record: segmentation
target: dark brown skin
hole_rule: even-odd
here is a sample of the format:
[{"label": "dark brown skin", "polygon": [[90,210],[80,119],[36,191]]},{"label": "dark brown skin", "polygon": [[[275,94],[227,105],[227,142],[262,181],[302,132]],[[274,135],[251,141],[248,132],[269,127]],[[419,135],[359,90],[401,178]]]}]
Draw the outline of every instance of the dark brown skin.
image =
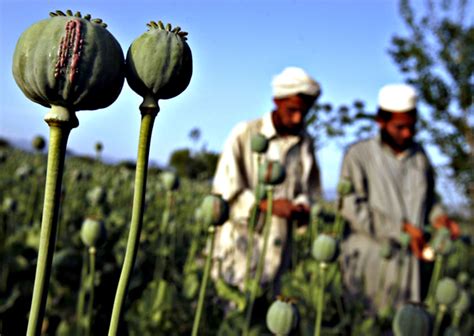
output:
[{"label": "dark brown skin", "polygon": [[414,137],[416,133],[416,126],[417,118],[415,114],[407,113],[392,113],[391,118],[388,120],[377,119],[381,132],[383,142],[391,148],[395,153],[399,154],[412,146]]},{"label": "dark brown skin", "polygon": [[[274,99],[275,109],[272,114],[272,120],[276,130],[280,136],[297,135],[304,129],[304,120],[311,107],[314,105],[315,97],[300,95],[296,95],[285,98]],[[296,220],[300,226],[308,223],[310,208],[306,205],[300,204],[294,205],[289,199],[274,199],[272,211],[273,215],[291,220]],[[267,200],[262,200],[259,205],[260,211],[266,211],[267,207]]]}]

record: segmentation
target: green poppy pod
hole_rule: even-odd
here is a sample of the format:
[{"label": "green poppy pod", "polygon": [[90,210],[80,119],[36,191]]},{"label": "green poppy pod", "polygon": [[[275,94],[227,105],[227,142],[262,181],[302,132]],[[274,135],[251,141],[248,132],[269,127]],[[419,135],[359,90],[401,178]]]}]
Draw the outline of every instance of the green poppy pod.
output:
[{"label": "green poppy pod", "polygon": [[393,320],[392,324],[392,328],[395,336],[426,336],[430,335],[430,320],[429,316],[425,310],[421,307],[416,305],[410,304],[406,304],[398,309]]},{"label": "green poppy pod", "polygon": [[103,187],[97,186],[87,192],[87,198],[91,205],[99,205],[103,204],[106,200],[107,196],[106,190]]},{"label": "green poppy pod", "polygon": [[96,219],[88,217],[83,221],[81,229],[80,234],[81,239],[84,244],[89,247],[97,247],[101,245],[106,239],[106,229],[103,221]]},{"label": "green poppy pod", "polygon": [[200,207],[201,209],[201,218],[205,225],[210,225],[217,226],[221,225],[228,219],[229,211],[228,204],[220,195],[213,194],[205,196]]},{"label": "green poppy pod", "polygon": [[258,181],[263,184],[270,185],[277,185],[283,182],[286,176],[286,173],[284,168],[279,161],[270,160],[269,161],[265,161],[259,166],[258,173]]},{"label": "green poppy pod", "polygon": [[329,263],[335,261],[338,255],[338,244],[335,238],[325,234],[321,234],[313,241],[312,252],[313,257],[319,262],[322,263]]},{"label": "green poppy pod", "polygon": [[320,203],[316,203],[311,206],[310,212],[311,218],[317,218],[321,214],[323,209],[321,204]]},{"label": "green poppy pod", "polygon": [[135,92],[144,98],[143,107],[152,108],[156,108],[159,99],[167,99],[175,97],[184,91],[187,87],[191,79],[192,73],[192,53],[186,41],[187,32],[181,31],[180,27],[172,28],[170,24],[165,25],[160,21],[157,23],[152,21],[147,25],[149,30],[134,40],[128,50],[126,60],[126,78],[129,85]]},{"label": "green poppy pod", "polygon": [[380,252],[379,252],[381,257],[384,259],[390,259],[393,255],[395,251],[394,252],[394,248],[390,240],[384,240],[381,246]]},{"label": "green poppy pod", "polygon": [[453,250],[454,246],[450,236],[450,232],[448,228],[443,227],[439,229],[437,229],[435,234],[431,242],[430,241],[430,246],[433,248],[436,253],[443,255],[449,255]]},{"label": "green poppy pod", "polygon": [[463,287],[467,286],[470,280],[470,276],[467,272],[463,271],[461,273],[460,271],[457,277],[457,282]]},{"label": "green poppy pod", "polygon": [[260,133],[256,133],[258,134],[254,134],[251,138],[251,148],[254,153],[258,153],[261,154],[266,152],[268,148],[269,142],[267,138],[262,134]]},{"label": "green poppy pod", "polygon": [[435,296],[437,303],[448,306],[450,306],[456,302],[460,293],[458,286],[454,279],[449,278],[445,277],[438,282],[435,293]]},{"label": "green poppy pod", "polygon": [[293,306],[290,302],[286,302],[280,299],[276,299],[270,306],[267,312],[266,319],[266,323],[268,328],[273,334],[278,335],[288,335],[291,331],[295,324],[296,317],[295,314],[295,310]]},{"label": "green poppy pod", "polygon": [[267,193],[266,189],[264,185],[260,183],[258,183],[255,192],[257,202],[258,201],[265,200],[267,197]]},{"label": "green poppy pod", "polygon": [[96,142],[95,147],[95,151],[97,152],[101,152],[103,149],[103,144],[100,142]]},{"label": "green poppy pod", "polygon": [[32,146],[35,150],[39,152],[43,150],[45,147],[46,143],[45,139],[41,136],[35,136],[32,141]]},{"label": "green poppy pod", "polygon": [[160,175],[160,180],[166,191],[173,191],[178,189],[179,187],[179,178],[177,174],[173,172],[169,171],[165,171],[167,172],[162,172]]},{"label": "green poppy pod", "polygon": [[402,249],[408,249],[411,241],[411,237],[408,233],[404,232],[402,232],[399,237],[399,242]]},{"label": "green poppy pod", "polygon": [[100,19],[91,19],[89,14],[83,17],[79,12],[73,15],[68,9],[67,14],[60,11],[50,13],[50,18],[37,22],[24,31],[17,42],[13,58],[13,73],[16,83],[27,97],[33,101],[46,107],[61,106],[71,111],[86,110],[93,110],[106,107],[113,103],[120,93],[124,82],[124,56],[120,45],[114,37],[106,28],[106,24]]},{"label": "green poppy pod", "polygon": [[462,289],[459,293],[457,300],[454,303],[452,308],[456,313],[461,315],[465,313],[470,307],[470,296],[468,292],[466,290]]},{"label": "green poppy pod", "polygon": [[343,197],[348,195],[353,192],[353,186],[350,180],[346,178],[341,178],[337,186],[337,191],[339,195],[339,196]]}]

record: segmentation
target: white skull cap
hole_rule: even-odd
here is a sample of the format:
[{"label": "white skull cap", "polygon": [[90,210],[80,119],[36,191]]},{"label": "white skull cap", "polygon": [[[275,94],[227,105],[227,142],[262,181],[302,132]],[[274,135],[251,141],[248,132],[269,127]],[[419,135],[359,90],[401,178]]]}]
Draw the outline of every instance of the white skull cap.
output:
[{"label": "white skull cap", "polygon": [[417,98],[417,94],[415,90],[412,86],[405,84],[389,84],[382,87],[379,92],[378,99],[378,104],[381,109],[391,112],[396,113],[403,113],[412,110],[416,107]]},{"label": "white skull cap", "polygon": [[303,69],[296,67],[287,67],[279,74],[273,77],[272,84],[274,98],[284,98],[299,94],[304,94],[309,96],[318,97],[321,91],[319,83],[309,76]]}]

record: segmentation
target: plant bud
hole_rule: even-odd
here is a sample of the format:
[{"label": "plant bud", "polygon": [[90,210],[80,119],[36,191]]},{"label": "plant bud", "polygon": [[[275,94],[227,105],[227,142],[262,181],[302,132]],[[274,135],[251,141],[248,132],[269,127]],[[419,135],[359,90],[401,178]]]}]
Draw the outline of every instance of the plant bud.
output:
[{"label": "plant bud", "polygon": [[17,203],[16,200],[15,200],[10,197],[6,197],[3,202],[2,207],[2,209],[6,212],[13,213],[11,212],[16,212],[17,207]]},{"label": "plant bud", "polygon": [[312,206],[310,210],[310,214],[311,218],[318,218],[322,211],[322,205],[319,203],[317,203],[313,205]]},{"label": "plant bud", "polygon": [[445,277],[439,281],[436,288],[435,297],[437,302],[444,305],[449,306],[453,304],[457,299],[459,295],[459,289],[457,283],[452,278]]},{"label": "plant bud", "polygon": [[446,227],[442,227],[436,231],[435,235],[430,244],[435,251],[437,253],[443,255],[447,255],[451,253],[453,249],[454,248],[453,243],[450,237],[450,231]]},{"label": "plant bud", "polygon": [[459,294],[459,295],[452,308],[457,314],[461,315],[465,313],[470,307],[470,296],[468,292],[466,290],[462,289]]},{"label": "plant bud", "polygon": [[221,225],[228,219],[229,211],[227,202],[219,195],[212,194],[206,196],[203,200],[201,206],[201,212],[202,220],[205,225],[210,225],[217,226]]},{"label": "plant bud", "polygon": [[390,240],[385,240],[382,244],[380,251],[380,256],[383,258],[388,260],[389,259],[393,256],[394,252],[394,249]]},{"label": "plant bud", "polygon": [[462,271],[464,272],[460,272],[457,277],[457,281],[460,285],[460,286],[464,287],[469,284],[470,279],[470,275],[466,272]]},{"label": "plant bud", "polygon": [[258,153],[264,153],[267,151],[268,147],[268,140],[263,134],[259,133],[255,134],[251,137],[251,148],[253,152]]},{"label": "plant bud", "polygon": [[35,136],[32,141],[32,145],[35,150],[39,152],[43,150],[45,147],[46,143],[45,139],[41,136]]},{"label": "plant bud", "polygon": [[283,182],[286,176],[285,170],[281,163],[277,161],[269,160],[271,161],[265,161],[259,166],[258,175],[258,181],[263,184],[270,185],[277,185]]},{"label": "plant bud", "polygon": [[337,191],[339,195],[339,196],[343,197],[348,195],[353,192],[353,186],[351,182],[351,181],[346,178],[341,178],[337,186]]},{"label": "plant bud", "polygon": [[106,199],[106,193],[105,189],[99,186],[97,186],[90,190],[87,194],[87,198],[92,205],[99,205],[103,204]]},{"label": "plant bud", "polygon": [[402,249],[408,249],[409,246],[411,241],[411,237],[408,233],[404,232],[403,231],[400,235],[399,240],[400,245]]},{"label": "plant bud", "polygon": [[101,245],[106,239],[106,230],[103,221],[92,218],[86,218],[83,223],[81,228],[80,235],[83,243],[88,247],[96,247]]},{"label": "plant bud", "polygon": [[160,174],[160,180],[164,187],[166,191],[173,191],[178,189],[179,187],[179,178],[176,173],[169,171],[165,171]]},{"label": "plant bud", "polygon": [[278,335],[288,335],[294,326],[296,318],[294,308],[292,304],[284,301],[280,299],[278,299],[272,303],[267,312],[266,319],[266,323],[268,328],[273,334]]},{"label": "plant bud", "polygon": [[319,262],[329,263],[335,261],[338,255],[338,245],[336,239],[328,235],[324,234],[320,234],[313,242],[312,250],[312,254],[315,259]]},{"label": "plant bud", "polygon": [[398,309],[393,320],[392,325],[393,331],[395,336],[426,336],[430,335],[430,320],[428,315],[423,308],[412,304],[406,304]]}]

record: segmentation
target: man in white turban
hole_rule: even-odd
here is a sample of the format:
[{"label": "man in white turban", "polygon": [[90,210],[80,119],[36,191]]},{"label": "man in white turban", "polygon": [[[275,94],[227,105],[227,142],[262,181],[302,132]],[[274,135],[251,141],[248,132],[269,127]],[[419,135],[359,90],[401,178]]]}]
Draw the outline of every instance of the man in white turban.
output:
[{"label": "man in white turban", "polygon": [[[342,214],[349,223],[350,232],[342,246],[343,279],[351,299],[360,298],[365,299],[369,311],[375,312],[387,308],[394,308],[407,301],[420,301],[422,296],[421,287],[420,260],[427,258],[423,253],[425,245],[423,230],[424,225],[430,223],[437,228],[444,226],[448,227],[454,239],[459,235],[459,227],[445,215],[445,212],[435,195],[435,176],[429,160],[422,146],[414,140],[416,132],[417,114],[416,102],[417,94],[413,87],[403,84],[391,84],[385,86],[379,91],[377,121],[380,131],[375,137],[355,143],[345,151],[340,177],[352,181],[353,192],[343,198]],[[387,253],[387,246],[392,248],[393,254]],[[407,251],[402,247],[408,242]]]},{"label": "man in white turban", "polygon": [[[243,290],[246,270],[246,261],[249,215],[255,203],[254,191],[258,182],[257,176],[258,164],[257,154],[252,152],[251,140],[254,135],[259,134],[265,136],[269,143],[268,148],[263,154],[263,159],[278,160],[286,169],[286,177],[283,183],[275,187],[269,245],[267,249],[261,285],[271,284],[278,293],[278,280],[289,264],[291,234],[290,225],[294,220],[303,226],[307,222],[310,207],[319,197],[320,189],[319,170],[311,137],[305,131],[305,117],[320,94],[320,85],[300,68],[288,67],[272,79],[274,110],[255,120],[242,122],[234,127],[224,145],[223,151],[220,157],[213,182],[213,192],[219,194],[230,203],[230,220],[217,230],[212,275],[214,279],[219,277],[229,284],[236,286]],[[250,268],[250,278],[254,277],[257,263],[263,243],[261,232],[257,232],[254,237],[254,247]],[[266,210],[266,200],[260,202],[259,207],[262,212]]]}]

